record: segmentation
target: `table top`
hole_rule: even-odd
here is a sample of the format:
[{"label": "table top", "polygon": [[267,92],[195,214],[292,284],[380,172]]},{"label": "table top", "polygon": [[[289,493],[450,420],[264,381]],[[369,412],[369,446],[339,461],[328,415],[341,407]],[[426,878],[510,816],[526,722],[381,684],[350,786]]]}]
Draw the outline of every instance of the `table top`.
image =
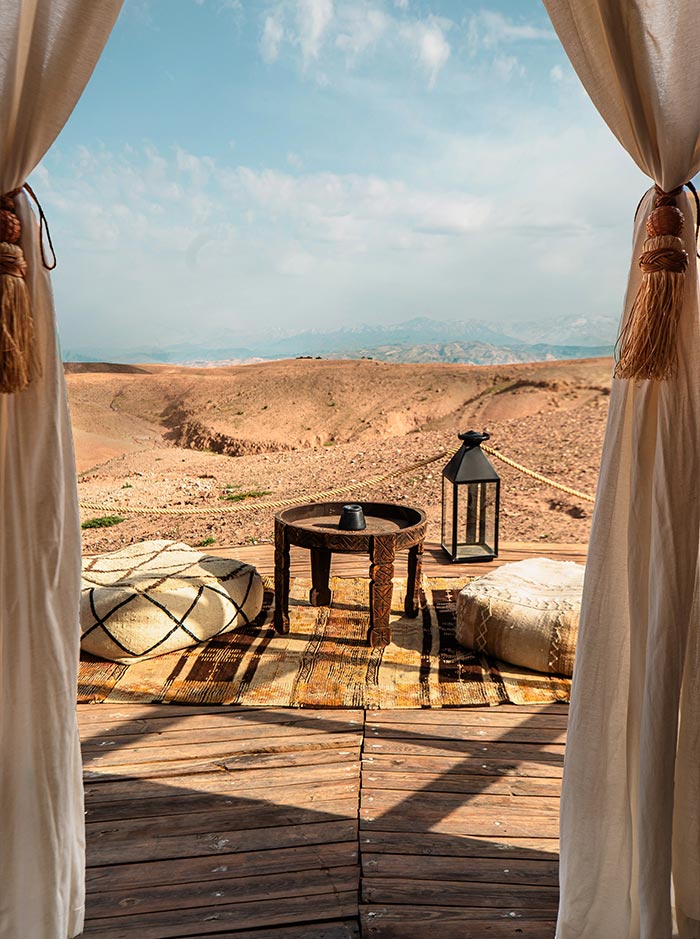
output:
[{"label": "table top", "polygon": [[370,538],[374,536],[392,538],[397,542],[397,546],[413,544],[424,538],[427,525],[426,515],[422,510],[408,506],[388,503],[354,503],[361,505],[367,526],[361,530],[342,529],[339,524],[344,502],[327,503],[314,503],[292,507],[284,510],[276,516],[277,522],[293,534],[296,543],[323,546],[340,550],[366,550]]}]

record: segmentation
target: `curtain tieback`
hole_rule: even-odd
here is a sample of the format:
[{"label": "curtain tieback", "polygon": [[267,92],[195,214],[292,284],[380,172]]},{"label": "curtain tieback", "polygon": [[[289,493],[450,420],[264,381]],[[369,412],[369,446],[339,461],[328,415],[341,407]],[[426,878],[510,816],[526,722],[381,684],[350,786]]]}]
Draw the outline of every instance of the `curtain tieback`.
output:
[{"label": "curtain tieback", "polygon": [[[626,322],[619,336],[616,347],[617,357],[615,377],[623,379],[652,380],[664,380],[676,377],[678,364],[677,330],[684,297],[685,275],[689,259],[681,239],[685,218],[676,201],[685,186],[666,192],[656,185],[653,208],[646,221],[647,236],[638,262],[642,273],[642,281]],[[697,194],[692,183],[686,183],[697,201]]]},{"label": "curtain tieback", "polygon": [[[16,393],[25,389],[33,378],[41,374],[41,366],[35,349],[34,321],[30,294],[26,282],[28,267],[21,245],[22,227],[20,219],[16,212],[15,197],[24,189],[37,205],[40,219],[40,246],[43,265],[48,271],[56,267],[56,258],[45,214],[32,188],[26,182],[24,186],[0,196],[0,393]],[[46,258],[45,237],[51,253],[51,260]]]}]

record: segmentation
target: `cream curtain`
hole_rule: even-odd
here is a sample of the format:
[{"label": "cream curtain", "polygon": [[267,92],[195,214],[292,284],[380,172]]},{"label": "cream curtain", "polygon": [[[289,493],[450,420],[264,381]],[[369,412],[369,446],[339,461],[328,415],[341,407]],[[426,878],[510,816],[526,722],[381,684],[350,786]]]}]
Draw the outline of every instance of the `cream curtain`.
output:
[{"label": "cream curtain", "polygon": [[[80,536],[72,441],[61,362],[57,352],[50,280],[40,261],[37,227],[24,195],[16,200],[23,225],[22,247],[30,267],[28,283],[33,300],[43,376],[18,395],[0,396],[0,939],[65,939],[81,932],[84,912],[84,823],[80,759],[75,712],[75,695],[79,636],[78,619]],[[2,0],[0,11],[0,194],[20,187],[57,136],[76,103],[98,59],[120,9],[122,0]]]},{"label": "cream curtain", "polygon": [[[683,195],[678,202],[686,217],[684,244],[690,257],[680,329],[680,365],[677,379],[658,383],[614,381],[586,574],[562,797],[561,894],[557,939],[667,939],[673,934],[671,897],[673,880],[678,934],[685,939],[700,939],[700,621],[697,593],[700,517],[700,339],[696,253],[691,201]],[[696,0],[543,0],[571,62],[603,118],[640,168],[667,192],[687,181],[700,170],[700,23]],[[628,315],[641,278],[637,265],[653,191],[648,192],[640,208],[635,229],[630,279],[623,317]]]}]

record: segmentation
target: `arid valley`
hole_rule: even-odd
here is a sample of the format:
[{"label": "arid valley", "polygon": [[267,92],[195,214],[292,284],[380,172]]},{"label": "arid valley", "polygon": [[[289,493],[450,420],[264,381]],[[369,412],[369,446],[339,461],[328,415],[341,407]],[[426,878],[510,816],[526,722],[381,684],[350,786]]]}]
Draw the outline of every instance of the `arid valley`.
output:
[{"label": "arid valley", "polygon": [[[65,366],[75,438],[81,500],[96,506],[82,511],[83,522],[108,515],[124,519],[116,524],[83,530],[85,551],[109,550],[137,540],[162,537],[216,547],[271,541],[274,508],[249,508],[255,502],[301,496],[311,502],[324,492],[408,467],[458,446],[457,432],[472,429],[489,431],[493,448],[536,471],[586,493],[595,493],[610,387],[611,359],[601,359],[492,366],[445,364],[389,364],[368,360],[337,361],[300,359],[216,368],[71,364]],[[541,484],[494,459],[502,481],[501,539],[505,541],[587,542],[592,504]],[[439,540],[441,473],[445,458],[379,483],[360,486],[340,499],[401,502],[425,508],[430,518],[428,540]],[[207,508],[207,514],[131,514],[136,510],[164,508],[186,510]]]}]

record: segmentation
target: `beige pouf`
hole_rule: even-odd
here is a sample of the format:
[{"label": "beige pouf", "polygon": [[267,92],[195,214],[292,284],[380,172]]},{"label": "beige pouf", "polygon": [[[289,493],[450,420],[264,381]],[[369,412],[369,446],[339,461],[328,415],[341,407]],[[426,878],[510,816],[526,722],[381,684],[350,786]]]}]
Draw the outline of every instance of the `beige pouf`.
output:
[{"label": "beige pouf", "polygon": [[516,665],[542,672],[572,676],[585,567],[579,564],[537,558],[504,565],[487,575],[477,578],[462,590],[458,596],[456,638],[460,644]]},{"label": "beige pouf", "polygon": [[129,664],[199,643],[249,623],[261,611],[263,599],[263,583],[254,567],[232,559],[210,556],[181,543],[169,541],[148,541],[85,560],[83,568],[81,607],[81,646],[88,653],[114,661]]}]

